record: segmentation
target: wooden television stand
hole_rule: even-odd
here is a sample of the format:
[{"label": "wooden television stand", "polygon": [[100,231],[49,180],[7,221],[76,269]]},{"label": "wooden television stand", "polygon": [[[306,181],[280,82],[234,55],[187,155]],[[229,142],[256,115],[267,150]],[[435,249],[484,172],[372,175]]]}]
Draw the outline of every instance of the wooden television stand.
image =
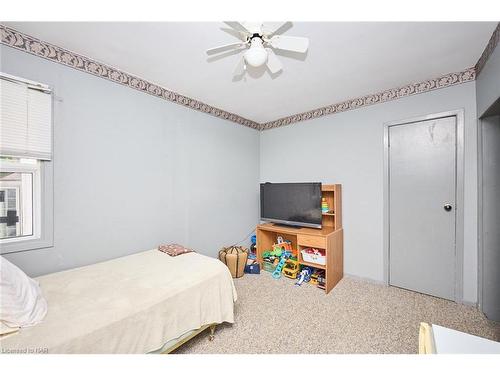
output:
[{"label": "wooden television stand", "polygon": [[[298,228],[269,223],[258,225],[256,229],[257,241],[257,258],[262,267],[263,260],[262,255],[264,252],[272,249],[272,245],[276,242],[278,236],[280,236],[285,240],[291,241],[293,249],[297,251],[297,257],[300,264],[325,270],[325,292],[327,293],[343,278],[343,236],[342,221],[341,198],[341,184],[333,185],[322,185],[322,195],[327,201],[330,209],[334,213],[323,213],[322,229],[304,228]],[[322,265],[306,262],[302,259],[301,252],[303,248],[312,248],[325,249],[326,259],[326,265]]]}]

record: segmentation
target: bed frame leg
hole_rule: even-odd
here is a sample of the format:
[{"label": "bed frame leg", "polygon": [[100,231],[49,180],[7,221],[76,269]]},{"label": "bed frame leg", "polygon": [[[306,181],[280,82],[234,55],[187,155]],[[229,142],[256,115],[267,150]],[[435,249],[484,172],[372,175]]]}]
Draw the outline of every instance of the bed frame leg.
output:
[{"label": "bed frame leg", "polygon": [[215,337],[215,331],[216,325],[212,325],[211,324],[210,329],[209,341],[213,341]]}]

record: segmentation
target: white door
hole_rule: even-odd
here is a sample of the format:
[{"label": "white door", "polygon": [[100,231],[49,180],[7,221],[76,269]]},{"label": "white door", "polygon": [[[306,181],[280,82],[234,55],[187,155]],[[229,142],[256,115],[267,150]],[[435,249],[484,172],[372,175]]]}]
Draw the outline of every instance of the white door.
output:
[{"label": "white door", "polygon": [[456,183],[456,141],[457,137],[456,116],[393,126],[389,126],[389,268],[389,284],[396,286],[447,299],[454,300],[455,295]]}]

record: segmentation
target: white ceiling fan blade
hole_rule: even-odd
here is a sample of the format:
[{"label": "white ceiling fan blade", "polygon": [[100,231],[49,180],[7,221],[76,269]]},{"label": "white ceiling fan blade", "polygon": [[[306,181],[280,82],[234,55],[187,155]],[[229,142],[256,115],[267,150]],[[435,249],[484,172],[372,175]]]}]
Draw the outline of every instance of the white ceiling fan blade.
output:
[{"label": "white ceiling fan blade", "polygon": [[268,53],[267,66],[269,68],[270,72],[274,74],[280,71],[283,67],[281,63],[277,57],[272,49],[268,48],[269,49],[266,49]]},{"label": "white ceiling fan blade", "polygon": [[264,22],[262,26],[262,32],[269,37],[275,34],[280,34],[288,29],[292,26],[292,24],[289,20],[285,22]]},{"label": "white ceiling fan blade", "polygon": [[233,76],[238,77],[236,76],[241,76],[245,71],[245,61],[244,56],[241,56],[241,57],[233,72]]},{"label": "white ceiling fan blade", "polygon": [[302,53],[306,52],[308,48],[309,42],[308,38],[276,35],[269,40],[269,44],[274,48],[296,52]]},{"label": "white ceiling fan blade", "polygon": [[261,34],[263,25],[262,22],[254,22],[246,21],[241,23],[245,28],[251,35],[256,34]]},{"label": "white ceiling fan blade", "polygon": [[224,21],[225,24],[238,31],[245,33],[251,34],[251,33],[242,23],[234,21]]},{"label": "white ceiling fan blade", "polygon": [[248,37],[248,33],[235,30],[235,29],[227,27],[221,27],[220,30],[221,30],[242,41],[242,42],[246,42]]},{"label": "white ceiling fan blade", "polygon": [[209,49],[205,52],[209,55],[211,55],[226,51],[227,50],[236,49],[246,44],[239,42],[238,43],[234,43],[220,46]]}]

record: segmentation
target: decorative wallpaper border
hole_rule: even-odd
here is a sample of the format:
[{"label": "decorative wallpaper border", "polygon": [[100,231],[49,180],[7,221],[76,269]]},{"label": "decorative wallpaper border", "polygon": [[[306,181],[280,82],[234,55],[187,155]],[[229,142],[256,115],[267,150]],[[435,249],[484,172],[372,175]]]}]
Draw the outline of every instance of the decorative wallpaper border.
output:
[{"label": "decorative wallpaper border", "polygon": [[283,126],[324,116],[355,109],[362,107],[394,100],[442,88],[475,80],[476,74],[473,67],[460,72],[446,74],[440,77],[421,82],[409,84],[398,88],[390,89],[373,94],[348,100],[334,104],[289,116],[261,124],[260,130],[266,130]]},{"label": "decorative wallpaper border", "polygon": [[479,60],[475,66],[459,72],[449,73],[440,77],[399,87],[352,99],[260,124],[256,122],[177,93],[108,65],[82,55],[40,40],[0,24],[0,30],[1,36],[0,43],[17,49],[76,69],[129,87],[184,106],[261,131],[271,129],[325,116],[406,97],[475,80],[498,44],[500,36],[500,22],[499,22]]},{"label": "decorative wallpaper border", "polygon": [[40,40],[0,24],[1,44],[3,44],[23,51],[70,67],[129,87],[163,99],[178,104],[224,119],[258,130],[260,129],[260,124],[256,122],[177,93],[108,65],[82,55]]},{"label": "decorative wallpaper border", "polygon": [[477,77],[481,72],[487,61],[497,46],[500,38],[500,22],[499,22],[492,35],[479,60],[478,61],[475,66],[476,73]]},{"label": "decorative wallpaper border", "polygon": [[319,108],[289,116],[261,124],[260,129],[261,131],[288,125],[299,122],[320,117],[331,114],[347,111],[374,104],[381,103],[409,96],[475,80],[481,71],[498,44],[500,36],[500,22],[499,22],[479,60],[474,67],[469,68],[459,72],[450,73],[437,78],[421,82],[409,84],[401,87],[382,91],[378,93],[356,98]]}]

